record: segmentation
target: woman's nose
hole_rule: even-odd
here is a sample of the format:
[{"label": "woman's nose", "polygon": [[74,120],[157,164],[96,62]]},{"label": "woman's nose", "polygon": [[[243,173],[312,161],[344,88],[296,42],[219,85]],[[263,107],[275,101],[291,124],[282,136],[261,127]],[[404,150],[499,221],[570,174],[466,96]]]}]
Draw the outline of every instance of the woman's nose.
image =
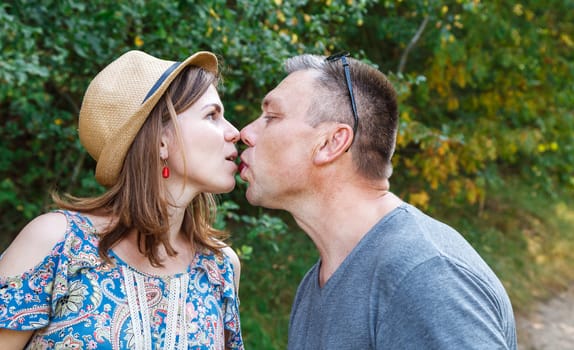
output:
[{"label": "woman's nose", "polygon": [[229,122],[226,123],[228,123],[228,127],[226,133],[226,140],[231,142],[236,143],[240,140],[240,133],[238,129]]}]

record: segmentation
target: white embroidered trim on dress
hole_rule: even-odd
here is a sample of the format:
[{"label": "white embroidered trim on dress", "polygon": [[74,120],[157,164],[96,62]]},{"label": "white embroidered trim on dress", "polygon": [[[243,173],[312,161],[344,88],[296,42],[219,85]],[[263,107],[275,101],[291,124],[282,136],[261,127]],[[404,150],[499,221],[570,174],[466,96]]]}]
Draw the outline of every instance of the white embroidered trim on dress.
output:
[{"label": "white embroidered trim on dress", "polygon": [[[150,310],[147,299],[145,280],[144,276],[136,273],[128,268],[120,267],[125,280],[125,290],[128,302],[133,333],[133,339],[136,350],[146,350],[152,348],[150,317]],[[166,321],[166,330],[163,349],[168,350],[172,350],[176,348],[176,340],[178,340],[179,349],[188,349],[187,318],[187,298],[190,276],[185,274],[178,278],[170,278],[167,283],[169,283],[169,292]]]},{"label": "white embroidered trim on dress", "polygon": [[165,349],[174,349],[177,332],[177,320],[178,302],[180,298],[180,281],[177,279],[171,279],[169,282],[169,288],[170,290],[168,302],[168,306],[166,322],[166,332],[165,341],[164,345]]},{"label": "white embroidered trim on dress", "polygon": [[132,325],[133,337],[135,345],[135,350],[144,350],[144,347],[142,343],[142,335],[141,323],[138,310],[138,305],[135,288],[135,284],[133,276],[133,272],[126,268],[120,267],[125,280],[125,286],[129,309],[130,311],[130,316]]},{"label": "white embroidered trim on dress", "polygon": [[187,321],[188,323],[187,316],[187,297],[189,286],[189,275],[186,274],[182,276],[181,289],[181,296],[182,294],[181,300],[180,319],[182,319],[181,326],[181,330],[179,340],[179,347],[181,350],[188,349],[188,342]]},{"label": "white embroidered trim on dress", "polygon": [[144,344],[148,345],[147,349],[151,349],[152,339],[151,339],[150,310],[147,300],[147,295],[146,290],[145,281],[143,276],[139,274],[134,274],[136,279],[136,284],[138,293],[138,297],[140,308],[139,307],[141,317],[143,322],[142,326],[143,330],[143,334]]}]

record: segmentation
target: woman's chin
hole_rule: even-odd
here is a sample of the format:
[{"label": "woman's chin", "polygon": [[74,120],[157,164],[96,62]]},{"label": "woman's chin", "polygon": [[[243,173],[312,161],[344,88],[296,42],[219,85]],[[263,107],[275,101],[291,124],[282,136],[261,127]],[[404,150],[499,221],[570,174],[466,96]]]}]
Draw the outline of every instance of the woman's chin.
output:
[{"label": "woman's chin", "polygon": [[235,187],[236,183],[234,177],[233,180],[226,184],[222,184],[222,186],[216,190],[214,191],[212,191],[212,193],[217,194],[222,194],[231,192]]}]

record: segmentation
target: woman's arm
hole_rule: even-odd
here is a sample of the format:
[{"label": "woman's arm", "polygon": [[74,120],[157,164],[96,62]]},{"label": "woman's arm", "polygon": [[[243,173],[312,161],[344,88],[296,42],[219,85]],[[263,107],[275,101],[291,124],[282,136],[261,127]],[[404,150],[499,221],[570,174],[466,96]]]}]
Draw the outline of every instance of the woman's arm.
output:
[{"label": "woman's arm", "polygon": [[19,350],[23,349],[35,331],[20,331],[0,328],[0,344],[2,344],[2,350]]},{"label": "woman's arm", "polygon": [[[42,260],[50,251],[54,245],[65,233],[67,226],[67,221],[64,215],[56,213],[47,213],[36,218],[26,225],[3,254],[4,254],[0,262],[0,276],[7,277],[19,275],[32,268]],[[0,348],[9,350],[16,349],[23,349],[31,338],[35,331],[33,330],[24,331],[5,328],[0,328]]]}]

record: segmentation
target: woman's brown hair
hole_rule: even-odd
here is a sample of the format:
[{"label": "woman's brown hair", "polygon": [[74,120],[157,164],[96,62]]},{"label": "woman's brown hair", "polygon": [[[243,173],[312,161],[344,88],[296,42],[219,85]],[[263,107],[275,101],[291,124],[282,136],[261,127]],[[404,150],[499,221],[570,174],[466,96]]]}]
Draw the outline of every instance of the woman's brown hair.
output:
[{"label": "woman's brown hair", "polygon": [[[165,196],[165,190],[161,176],[162,161],[159,152],[162,134],[166,128],[173,128],[180,143],[181,139],[175,118],[180,113],[186,110],[204,94],[210,85],[217,85],[219,77],[199,67],[191,66],[185,68],[174,80],[151,112],[128,150],[118,181],[100,196],[83,198],[66,195],[62,197],[54,192],[52,196],[54,201],[60,208],[99,215],[107,215],[117,218],[112,226],[99,234],[101,238],[98,249],[101,257],[106,261],[110,262],[108,251],[134,228],[138,232],[139,251],[145,255],[153,266],[163,266],[157,250],[162,244],[170,257],[178,254],[168,241],[169,221],[168,209],[171,200]],[[222,240],[226,238],[226,233],[212,227],[216,213],[216,202],[212,193],[200,193],[185,210],[181,231],[196,249],[206,248],[218,254],[225,245]]]}]

